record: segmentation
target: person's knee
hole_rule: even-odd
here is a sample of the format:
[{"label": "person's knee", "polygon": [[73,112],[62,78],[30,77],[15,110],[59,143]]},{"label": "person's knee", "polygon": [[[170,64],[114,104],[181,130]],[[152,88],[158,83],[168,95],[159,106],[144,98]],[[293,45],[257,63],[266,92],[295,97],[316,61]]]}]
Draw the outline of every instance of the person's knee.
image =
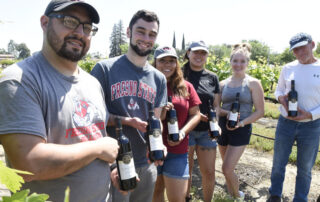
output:
[{"label": "person's knee", "polygon": [[200,169],[201,173],[203,178],[207,180],[211,180],[215,178],[215,169],[210,167],[211,168],[208,168]]},{"label": "person's knee", "polygon": [[234,174],[234,168],[224,164],[222,166],[222,171],[223,173],[226,177]]},{"label": "person's knee", "polygon": [[172,194],[168,195],[168,198],[169,202],[184,202],[186,197],[186,193],[174,193],[176,194]]}]

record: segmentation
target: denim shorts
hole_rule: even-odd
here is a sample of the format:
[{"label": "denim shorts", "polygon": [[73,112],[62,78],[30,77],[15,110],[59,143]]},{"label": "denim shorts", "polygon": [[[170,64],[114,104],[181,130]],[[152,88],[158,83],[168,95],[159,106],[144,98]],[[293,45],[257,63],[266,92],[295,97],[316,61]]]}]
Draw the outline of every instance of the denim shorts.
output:
[{"label": "denim shorts", "polygon": [[189,179],[189,168],[188,157],[188,153],[183,154],[179,154],[169,153],[169,151],[166,157],[162,166],[159,166],[157,167],[158,175],[162,175],[166,176],[170,178],[183,179]]},{"label": "denim shorts", "polygon": [[209,136],[209,135],[208,131],[191,131],[189,134],[189,146],[193,146],[198,145],[205,147],[212,148],[216,148],[217,146],[216,140],[212,140]]}]

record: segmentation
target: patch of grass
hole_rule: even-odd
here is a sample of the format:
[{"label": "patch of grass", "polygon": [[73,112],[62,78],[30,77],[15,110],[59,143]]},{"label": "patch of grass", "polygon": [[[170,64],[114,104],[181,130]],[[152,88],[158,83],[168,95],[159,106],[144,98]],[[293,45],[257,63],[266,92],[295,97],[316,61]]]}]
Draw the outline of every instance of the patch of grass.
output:
[{"label": "patch of grass", "polygon": [[219,193],[215,193],[213,198],[213,202],[233,202],[236,200],[229,198],[231,197],[226,194],[228,193],[222,192],[217,192]]},{"label": "patch of grass", "polygon": [[[249,146],[263,152],[272,152],[273,154],[274,141],[272,140],[267,139],[252,135],[250,141]],[[264,126],[260,124],[254,123],[252,133],[253,133],[267,137],[274,138],[275,136],[275,128],[267,128]],[[292,151],[289,157],[289,162],[293,164],[296,164],[297,158],[297,147],[293,146]],[[315,165],[319,170],[320,167],[320,153],[318,153],[316,160]],[[320,147],[319,145],[319,149],[320,151]]]},{"label": "patch of grass", "polygon": [[280,115],[279,108],[279,106],[281,105],[268,102],[265,102],[265,112],[264,117],[269,117],[274,119],[278,119]]},{"label": "patch of grass", "polygon": [[[273,140],[266,139],[253,135],[252,134],[250,141],[250,146],[260,151],[268,152],[273,150],[273,146],[274,142]],[[267,128],[264,126],[259,124],[255,124],[254,122],[252,133],[268,137],[273,138],[274,138],[275,132],[275,128]]]}]

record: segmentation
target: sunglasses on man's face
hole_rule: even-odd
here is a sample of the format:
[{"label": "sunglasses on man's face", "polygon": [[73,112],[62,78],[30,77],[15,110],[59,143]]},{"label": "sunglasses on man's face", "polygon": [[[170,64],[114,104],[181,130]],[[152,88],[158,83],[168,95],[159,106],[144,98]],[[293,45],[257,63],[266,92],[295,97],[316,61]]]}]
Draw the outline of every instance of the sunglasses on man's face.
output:
[{"label": "sunglasses on man's face", "polygon": [[63,25],[68,28],[73,30],[77,29],[79,25],[83,25],[83,31],[85,35],[90,36],[94,36],[98,30],[98,28],[91,24],[87,23],[81,23],[79,19],[75,17],[71,16],[64,15],[62,14],[57,14],[53,13],[47,16],[51,18],[55,18],[62,19],[63,21]]}]

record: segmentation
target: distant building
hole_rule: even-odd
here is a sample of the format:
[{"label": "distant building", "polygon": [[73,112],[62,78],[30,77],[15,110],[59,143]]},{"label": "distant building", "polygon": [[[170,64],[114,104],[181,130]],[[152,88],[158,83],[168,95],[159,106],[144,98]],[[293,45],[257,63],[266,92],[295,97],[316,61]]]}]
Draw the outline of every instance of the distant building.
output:
[{"label": "distant building", "polygon": [[0,62],[1,60],[10,59],[15,59],[14,55],[8,54],[0,54]]}]

